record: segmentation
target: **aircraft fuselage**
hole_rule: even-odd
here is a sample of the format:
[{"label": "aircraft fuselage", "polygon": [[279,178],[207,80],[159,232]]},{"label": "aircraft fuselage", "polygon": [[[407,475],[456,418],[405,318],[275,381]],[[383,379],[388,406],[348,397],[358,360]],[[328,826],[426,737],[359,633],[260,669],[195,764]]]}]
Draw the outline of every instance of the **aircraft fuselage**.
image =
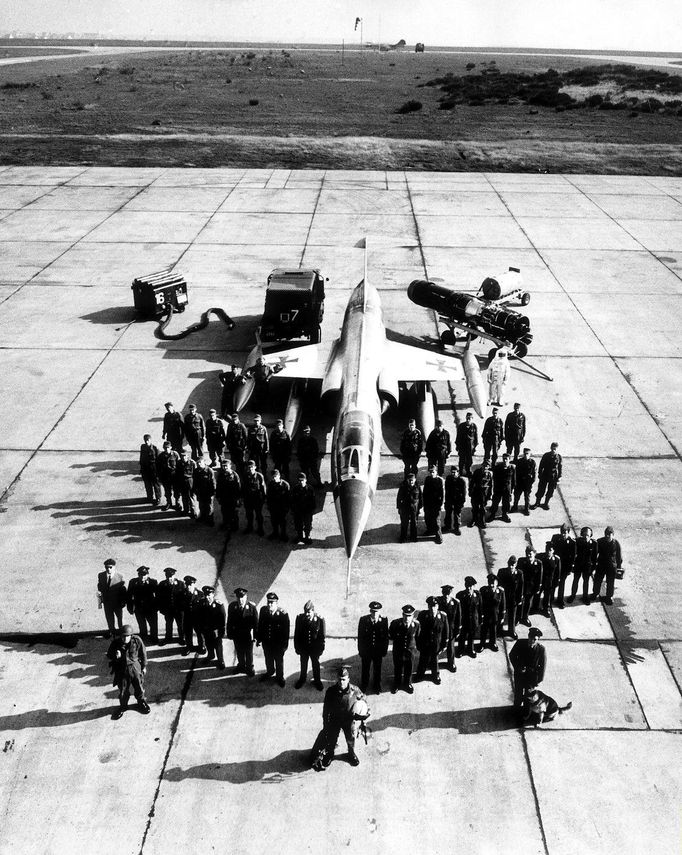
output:
[{"label": "aircraft fuselage", "polygon": [[382,407],[378,391],[378,381],[383,365],[386,336],[379,293],[374,287],[362,282],[353,290],[345,312],[340,338],[337,344],[333,359],[341,364],[341,378],[339,404],[332,442],[332,477],[335,504],[347,554],[350,559],[355,552],[369,515],[378,480],[382,439],[381,426]]}]

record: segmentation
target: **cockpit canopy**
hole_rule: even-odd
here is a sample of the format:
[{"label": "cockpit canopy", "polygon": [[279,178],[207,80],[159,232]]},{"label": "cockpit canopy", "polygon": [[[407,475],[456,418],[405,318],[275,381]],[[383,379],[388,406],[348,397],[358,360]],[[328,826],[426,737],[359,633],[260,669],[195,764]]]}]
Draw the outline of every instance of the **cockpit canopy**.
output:
[{"label": "cockpit canopy", "polygon": [[345,414],[339,427],[337,446],[337,455],[336,466],[339,479],[359,478],[366,479],[371,465],[374,440],[374,428],[369,414],[359,410],[353,410]]}]

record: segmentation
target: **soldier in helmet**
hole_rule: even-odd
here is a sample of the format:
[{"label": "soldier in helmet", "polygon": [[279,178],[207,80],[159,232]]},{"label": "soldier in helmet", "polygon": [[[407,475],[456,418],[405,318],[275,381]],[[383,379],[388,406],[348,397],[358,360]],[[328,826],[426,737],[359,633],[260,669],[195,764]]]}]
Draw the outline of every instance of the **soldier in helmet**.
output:
[{"label": "soldier in helmet", "polygon": [[147,656],[144,644],[139,637],[133,634],[132,627],[128,624],[124,624],[121,628],[119,637],[115,638],[111,643],[106,654],[109,661],[113,677],[113,685],[118,688],[120,708],[111,715],[112,719],[117,720],[121,718],[127,708],[131,692],[135,695],[140,713],[150,714],[150,708],[146,700],[144,686],[144,681],[147,665]]},{"label": "soldier in helmet", "polygon": [[368,717],[369,711],[362,691],[356,686],[350,683],[350,677],[348,668],[342,665],[337,671],[337,681],[326,690],[323,707],[323,726],[326,737],[327,758],[331,763],[340,731],[344,732],[348,749],[348,762],[353,766],[358,766],[360,761],[355,751],[355,745],[356,737],[362,721]]},{"label": "soldier in helmet", "polygon": [[289,645],[290,621],[288,613],[279,606],[279,599],[276,593],[270,591],[266,597],[267,604],[261,607],[256,634],[256,646],[262,645],[265,659],[266,672],[259,678],[261,682],[267,681],[274,676],[279,686],[284,689],[286,683],[283,671],[284,655]]}]

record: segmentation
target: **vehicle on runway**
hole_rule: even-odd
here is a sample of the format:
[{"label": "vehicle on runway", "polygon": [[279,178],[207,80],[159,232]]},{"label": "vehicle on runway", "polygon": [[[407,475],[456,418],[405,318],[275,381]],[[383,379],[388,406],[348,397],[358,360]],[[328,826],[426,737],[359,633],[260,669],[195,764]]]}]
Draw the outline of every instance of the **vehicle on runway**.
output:
[{"label": "vehicle on runway", "polygon": [[377,486],[382,438],[381,416],[391,404],[398,405],[399,384],[463,378],[459,359],[448,355],[435,354],[428,349],[387,339],[379,291],[367,281],[367,250],[365,245],[365,266],[363,279],[352,291],[345,312],[339,338],[332,342],[324,342],[268,353],[267,358],[278,365],[278,376],[294,379],[316,379],[322,381],[320,397],[334,397],[336,416],[331,453],[333,497],[348,559],[348,572],[368,518]]}]

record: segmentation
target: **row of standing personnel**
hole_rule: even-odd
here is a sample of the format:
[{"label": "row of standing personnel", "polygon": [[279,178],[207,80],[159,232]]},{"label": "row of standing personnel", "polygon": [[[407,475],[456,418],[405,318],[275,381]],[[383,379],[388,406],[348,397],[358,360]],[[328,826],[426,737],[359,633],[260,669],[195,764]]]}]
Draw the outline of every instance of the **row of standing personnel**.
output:
[{"label": "row of standing personnel", "polygon": [[[503,522],[512,522],[508,513],[518,511],[521,498],[524,504],[523,513],[529,515],[531,508],[541,507],[546,510],[563,473],[561,456],[558,452],[558,443],[552,443],[549,451],[544,454],[540,462],[538,483],[534,505],[529,504],[536,477],[536,465],[527,446],[514,465],[509,454],[502,454],[502,460],[491,469],[491,460],[486,460],[474,470],[468,483],[457,466],[452,466],[449,474],[443,479],[436,464],[431,462],[422,487],[418,485],[415,471],[409,471],[399,488],[396,503],[401,521],[400,541],[417,540],[417,519],[423,507],[427,536],[435,536],[436,543],[442,543],[440,519],[443,507],[445,511],[443,530],[448,531],[452,528],[456,535],[460,535],[462,513],[468,492],[471,502],[472,516],[468,526],[477,525],[482,528],[495,519],[501,502]],[[487,520],[485,506],[492,501]]]},{"label": "row of standing personnel", "polygon": [[[238,671],[254,677],[253,645],[263,645],[266,669],[260,680],[274,679],[284,688],[284,655],[289,646],[290,622],[288,613],[280,607],[277,593],[269,592],[260,610],[247,597],[247,588],[238,587],[227,609],[216,600],[213,586],[197,587],[195,577],[189,575],[179,581],[174,568],[164,568],[165,579],[160,582],[150,576],[148,567],[142,565],[127,586],[113,559],[107,559],[98,580],[98,590],[110,632],[114,633],[123,626],[123,608],[136,617],[141,638],[154,644],[159,643],[158,621],[161,614],[165,621],[165,643],[173,642],[174,630],[185,655],[195,650],[220,669],[225,669],[223,638],[229,638],[234,644]],[[435,683],[440,684],[439,659],[445,653],[449,670],[456,671],[455,659],[465,654],[476,658],[475,644],[497,651],[497,635],[506,611],[505,588],[500,586],[496,574],[489,574],[488,584],[477,591],[475,578],[466,576],[464,589],[453,596],[453,585],[443,585],[441,597],[429,596],[426,601],[427,608],[417,616],[412,605],[403,606],[402,616],[389,624],[378,601],[371,601],[368,614],[359,619],[357,635],[358,652],[362,663],[361,690],[367,690],[372,670],[374,691],[382,691],[382,660],[388,653],[389,641],[393,642],[394,692],[402,686],[411,694],[415,663],[417,680],[422,679],[428,669]],[[326,643],[326,622],[309,599],[296,619],[293,638],[295,651],[300,658],[300,674],[295,686],[300,689],[307,681],[309,664],[315,689],[322,690],[320,662]]]},{"label": "row of standing personnel", "polygon": [[[189,447],[192,459],[196,461],[203,455],[205,447],[213,466],[227,453],[238,472],[248,460],[253,459],[259,471],[266,473],[268,457],[272,459],[273,467],[279,470],[284,478],[288,479],[293,450],[292,439],[284,428],[283,419],[277,419],[275,428],[268,433],[260,415],[255,415],[250,426],[242,423],[239,413],[234,413],[226,419],[219,418],[215,409],[211,409],[207,420],[200,414],[193,402],[188,405],[188,413],[184,416],[176,411],[172,402],[165,402],[166,413],[163,420],[162,439],[168,441],[173,451],[180,455],[185,445]],[[319,469],[320,451],[318,442],[307,425],[303,429],[296,446],[296,453],[300,467],[313,482],[319,482]]]},{"label": "row of standing personnel", "polygon": [[[442,420],[437,420],[434,428],[425,439],[414,419],[409,419],[408,426],[401,438],[400,453],[404,463],[406,477],[411,471],[417,475],[419,460],[425,452],[429,467],[434,464],[442,477],[448,459],[452,452],[452,442],[450,433],[443,425]],[[526,417],[521,411],[521,405],[517,401],[503,423],[499,415],[499,409],[494,406],[491,416],[486,419],[481,435],[483,443],[485,461],[491,460],[495,462],[504,439],[507,453],[516,461],[526,436]],[[479,432],[472,412],[466,412],[465,421],[458,425],[456,433],[454,446],[459,458],[459,470],[464,477],[470,477],[474,456],[479,445]]]}]

